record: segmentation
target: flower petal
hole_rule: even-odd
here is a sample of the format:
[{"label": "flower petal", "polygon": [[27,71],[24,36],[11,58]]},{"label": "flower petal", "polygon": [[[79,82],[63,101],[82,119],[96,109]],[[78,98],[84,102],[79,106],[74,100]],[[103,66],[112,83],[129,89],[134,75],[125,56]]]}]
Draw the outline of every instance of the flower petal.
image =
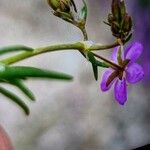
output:
[{"label": "flower petal", "polygon": [[144,72],[142,67],[136,63],[132,63],[128,65],[126,71],[126,78],[129,83],[133,84],[138,82],[143,79],[144,75]]},{"label": "flower petal", "polygon": [[123,80],[118,79],[115,84],[114,91],[115,98],[120,105],[124,105],[124,104],[127,100],[127,87],[125,78],[121,79]]},{"label": "flower petal", "polygon": [[[120,46],[116,46],[118,47],[115,47],[112,53],[111,58],[112,61],[118,64],[118,53]],[[124,60],[124,56],[123,47],[121,47],[121,59]]]},{"label": "flower petal", "polygon": [[117,60],[119,47],[118,45],[117,47],[115,47],[113,51],[111,56],[111,60],[115,62],[115,63],[119,62]]},{"label": "flower petal", "polygon": [[125,50],[125,58],[131,60],[131,62],[135,62],[139,57],[141,54],[143,50],[143,47],[141,43],[135,42],[135,43],[130,46],[130,47]]},{"label": "flower petal", "polygon": [[110,83],[108,87],[106,84],[108,79],[111,74],[112,74],[113,70],[109,69],[107,69],[107,71],[103,74],[101,82],[100,87],[102,91],[108,91],[111,87],[113,83],[113,82]]}]

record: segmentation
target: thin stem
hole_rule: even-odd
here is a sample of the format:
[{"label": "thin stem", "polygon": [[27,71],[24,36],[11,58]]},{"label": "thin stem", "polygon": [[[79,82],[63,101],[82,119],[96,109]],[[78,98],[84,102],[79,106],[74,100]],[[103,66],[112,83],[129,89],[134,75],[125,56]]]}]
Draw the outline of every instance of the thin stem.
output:
[{"label": "thin stem", "polygon": [[[85,44],[82,42],[78,42],[76,43],[60,44],[48,46],[46,47],[37,48],[30,52],[23,52],[19,54],[17,54],[13,56],[0,60],[0,63],[3,63],[7,65],[15,63],[30,57],[32,57],[43,53],[56,51],[67,50],[73,49],[74,50],[84,51],[85,47]],[[115,47],[117,47],[115,46],[119,44],[115,42],[114,44],[108,45],[96,45],[92,46],[87,50],[92,51],[99,50],[103,50]]]},{"label": "thin stem", "polygon": [[110,64],[113,69],[122,69],[122,67],[117,64],[112,62],[113,61],[110,61],[103,57],[94,53],[93,54],[94,56],[104,61],[109,64]]},{"label": "thin stem", "polygon": [[103,50],[110,49],[120,45],[117,40],[115,43],[108,45],[101,45],[95,44],[97,45],[93,45],[88,49],[94,51]]},{"label": "thin stem", "polygon": [[84,37],[84,41],[87,41],[88,39],[88,35],[86,31],[85,26],[84,28],[80,28]]},{"label": "thin stem", "polygon": [[74,20],[72,23],[74,25],[81,30],[82,33],[84,38],[84,41],[87,41],[88,39],[88,35],[86,30],[86,26],[85,22],[83,23],[84,22],[80,23]]},{"label": "thin stem", "polygon": [[23,52],[14,56],[12,56],[8,58],[1,60],[0,63],[3,63],[8,65],[11,64],[15,63],[30,57],[38,55],[44,53],[63,50],[68,50],[72,49],[81,50],[84,46],[85,45],[79,42],[76,43],[67,44],[63,44],[55,45],[45,47],[37,48],[30,52]]}]

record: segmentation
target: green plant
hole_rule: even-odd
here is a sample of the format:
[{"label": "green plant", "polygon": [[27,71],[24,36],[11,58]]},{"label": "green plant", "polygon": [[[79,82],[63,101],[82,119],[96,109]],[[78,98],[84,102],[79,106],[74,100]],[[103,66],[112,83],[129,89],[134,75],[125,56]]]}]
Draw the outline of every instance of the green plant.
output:
[{"label": "green plant", "polygon": [[[83,6],[81,10],[78,10],[74,1],[72,0],[47,0],[49,5],[53,10],[53,14],[58,17],[67,22],[70,23],[80,29],[83,34],[84,40],[74,43],[58,44],[44,47],[36,48],[32,48],[25,46],[20,45],[4,47],[5,48],[0,48],[0,55],[4,55],[7,53],[15,52],[19,52],[19,54],[10,56],[0,60],[0,79],[1,83],[5,83],[13,85],[17,87],[31,100],[35,100],[35,97],[31,91],[25,86],[24,82],[29,78],[44,78],[60,80],[72,80],[73,77],[64,73],[55,72],[27,66],[11,66],[12,64],[37,55],[49,52],[65,50],[65,51],[69,51],[71,49],[79,51],[85,58],[87,60],[91,63],[93,70],[94,76],[97,81],[98,77],[98,67],[111,68],[117,70],[122,70],[121,62],[118,64],[109,59],[108,59],[96,54],[94,51],[98,51],[110,49],[115,47],[120,46],[121,50],[118,53],[118,60],[121,55],[123,47],[132,37],[132,21],[131,16],[128,15],[125,4],[124,0],[112,0],[111,7],[111,13],[108,14],[108,20],[103,22],[110,27],[112,34],[116,39],[114,43],[106,45],[95,44],[94,42],[88,41],[88,35],[86,30],[86,26],[88,11],[87,3],[83,0]],[[0,89],[0,93],[4,94],[5,96],[9,98],[22,108],[26,114],[29,114],[29,110],[25,103],[16,95],[1,86]]]}]

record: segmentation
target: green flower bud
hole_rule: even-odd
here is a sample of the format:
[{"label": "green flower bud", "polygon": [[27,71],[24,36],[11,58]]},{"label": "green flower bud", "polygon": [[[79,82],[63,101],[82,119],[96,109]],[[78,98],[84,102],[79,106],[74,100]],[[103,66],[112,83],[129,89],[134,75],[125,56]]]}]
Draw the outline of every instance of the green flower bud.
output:
[{"label": "green flower bud", "polygon": [[132,28],[132,20],[130,16],[126,15],[124,18],[123,24],[123,28],[122,26],[124,32],[130,32]]},{"label": "green flower bud", "polygon": [[49,5],[53,10],[57,10],[60,6],[60,0],[47,0],[47,1]]},{"label": "green flower bud", "polygon": [[70,7],[71,1],[69,0],[47,0],[47,1],[49,5],[54,11],[59,10],[62,12],[70,12]]},{"label": "green flower bud", "polygon": [[131,17],[127,14],[126,9],[125,1],[123,0],[112,0],[111,11],[112,11],[108,16],[108,22],[111,27],[111,29],[113,36],[114,36],[121,39],[123,42],[126,39],[130,32],[132,27],[132,21]]},{"label": "green flower bud", "polygon": [[120,3],[120,10],[121,12],[120,11],[121,14],[122,19],[126,14],[126,8],[124,0],[122,0]]},{"label": "green flower bud", "polygon": [[120,0],[112,0],[112,7],[111,5],[112,9],[112,13],[116,21],[117,20],[118,22],[120,15]]},{"label": "green flower bud", "polygon": [[118,22],[112,22],[111,27],[112,34],[116,37],[119,37],[119,33],[120,29],[118,24],[116,23]]},{"label": "green flower bud", "polygon": [[112,0],[112,13],[115,19],[118,23],[121,22],[121,21],[125,15],[126,13],[126,8],[124,0]]}]

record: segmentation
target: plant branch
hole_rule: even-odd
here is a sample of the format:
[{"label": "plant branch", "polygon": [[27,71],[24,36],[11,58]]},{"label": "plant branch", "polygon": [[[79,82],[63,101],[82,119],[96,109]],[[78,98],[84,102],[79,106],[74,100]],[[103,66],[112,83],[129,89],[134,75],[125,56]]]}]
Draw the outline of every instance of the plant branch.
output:
[{"label": "plant branch", "polygon": [[11,64],[18,62],[27,58],[31,57],[44,53],[56,51],[66,50],[75,49],[81,50],[83,48],[83,44],[79,42],[75,43],[67,44],[63,44],[53,45],[45,47],[37,48],[30,52],[23,52],[14,56],[12,56],[2,60],[0,60],[0,63],[3,63],[8,65]]},{"label": "plant branch", "polygon": [[118,39],[115,43],[108,45],[101,45],[97,44],[93,45],[88,49],[94,51],[103,50],[110,49],[120,45],[118,41]]},{"label": "plant branch", "polygon": [[[78,50],[82,52],[84,51],[86,46],[84,42],[76,42],[76,43],[60,44],[53,45],[45,47],[37,48],[32,51],[27,52],[23,52],[19,54],[13,55],[15,56],[11,56],[7,58],[0,60],[0,63],[5,63],[3,64],[9,65],[23,60],[40,54],[50,52],[56,51],[67,50],[73,49],[74,50]],[[115,42],[114,44],[108,45],[95,45],[91,46],[88,50],[89,51],[104,50],[116,47],[118,44],[119,46],[119,44]]]},{"label": "plant branch", "polygon": [[80,30],[81,30],[84,37],[84,41],[87,41],[88,39],[88,35],[86,31],[85,26],[84,28],[80,28]]}]

